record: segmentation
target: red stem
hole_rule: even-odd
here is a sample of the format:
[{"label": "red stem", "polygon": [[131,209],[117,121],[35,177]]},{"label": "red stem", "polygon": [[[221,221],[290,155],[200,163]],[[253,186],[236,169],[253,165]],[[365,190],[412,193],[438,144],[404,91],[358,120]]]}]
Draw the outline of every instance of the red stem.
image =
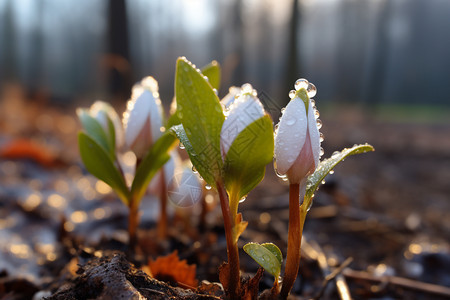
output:
[{"label": "red stem", "polygon": [[129,207],[128,231],[129,233],[129,247],[132,252],[134,252],[137,244],[137,233],[136,235],[139,220],[138,209],[138,205],[135,200],[136,199],[131,199]]},{"label": "red stem", "polygon": [[240,279],[239,260],[239,256],[237,244],[234,240],[233,235],[233,228],[235,224],[235,220],[233,220],[231,215],[228,196],[222,182],[218,182],[216,183],[221,205],[222,213],[224,221],[225,232],[227,245],[227,249],[229,272],[229,282],[228,293],[231,300],[240,299]]},{"label": "red stem", "polygon": [[300,254],[303,222],[300,217],[300,209],[299,204],[300,188],[300,184],[290,184],[289,199],[289,216],[288,239],[288,246],[285,271],[280,294],[281,299],[287,299],[289,293],[292,288],[297,276],[300,262]]}]

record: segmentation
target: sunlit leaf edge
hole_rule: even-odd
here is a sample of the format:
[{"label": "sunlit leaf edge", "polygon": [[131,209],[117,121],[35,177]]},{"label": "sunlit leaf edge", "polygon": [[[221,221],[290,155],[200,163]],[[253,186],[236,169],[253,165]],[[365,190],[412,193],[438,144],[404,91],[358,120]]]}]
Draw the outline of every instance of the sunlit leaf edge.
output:
[{"label": "sunlit leaf edge", "polygon": [[346,148],[339,152],[335,152],[331,157],[321,161],[318,167],[314,173],[308,177],[307,182],[305,198],[305,201],[310,201],[313,195],[323,180],[335,166],[349,156],[368,152],[376,150],[371,145],[367,144],[362,144],[360,145],[355,145],[350,148]]}]

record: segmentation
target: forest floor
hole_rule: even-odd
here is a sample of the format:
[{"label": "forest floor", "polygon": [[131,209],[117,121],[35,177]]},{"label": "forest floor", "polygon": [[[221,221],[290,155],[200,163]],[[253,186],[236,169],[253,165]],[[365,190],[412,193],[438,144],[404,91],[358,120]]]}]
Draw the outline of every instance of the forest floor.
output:
[{"label": "forest floor", "polygon": [[[198,205],[185,209],[171,208],[171,223],[168,239],[158,242],[155,230],[158,214],[158,200],[153,196],[146,196],[141,203],[142,213],[139,232],[139,252],[135,255],[121,256],[116,253],[127,253],[127,209],[109,189],[85,171],[78,157],[76,135],[79,126],[74,111],[16,100],[1,102],[0,113],[0,238],[0,299],[26,299],[55,296],[74,287],[97,266],[107,265],[127,272],[126,288],[113,294],[157,299],[155,292],[163,299],[168,287],[154,282],[140,270],[148,261],[177,251],[178,258],[196,266],[196,278],[211,299],[223,296],[218,286],[203,281],[219,282],[217,269],[226,258],[226,247],[220,211],[213,193],[207,191],[206,201],[208,209],[205,218],[201,217],[202,207]],[[294,299],[336,299],[350,296],[354,299],[450,299],[450,122],[418,122],[386,120],[369,116],[369,111],[355,108],[322,115],[325,157],[345,147],[367,142],[375,146],[376,152],[351,157],[339,166],[315,195],[314,204],[307,217],[302,246],[302,258],[299,276],[292,291]],[[288,210],[288,187],[274,174],[272,166],[268,166],[265,179],[238,208],[249,225],[239,241],[240,249],[248,242],[273,242],[286,254]],[[241,250],[241,269],[244,276],[254,276],[259,266]],[[274,278],[265,272],[260,283],[260,292],[271,287]],[[179,290],[177,296],[193,299],[187,290]],[[94,298],[107,295],[92,291],[83,298]],[[110,276],[107,271],[98,276]],[[133,261],[136,269],[127,263]]]}]

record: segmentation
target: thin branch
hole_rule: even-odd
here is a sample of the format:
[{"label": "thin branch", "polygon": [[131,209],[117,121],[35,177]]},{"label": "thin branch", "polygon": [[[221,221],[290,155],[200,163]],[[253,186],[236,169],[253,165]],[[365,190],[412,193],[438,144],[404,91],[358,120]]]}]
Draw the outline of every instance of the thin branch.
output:
[{"label": "thin branch", "polygon": [[450,297],[450,288],[444,286],[427,283],[406,278],[394,276],[383,276],[379,277],[372,275],[367,272],[363,271],[358,271],[346,268],[343,272],[343,275],[348,278],[359,280],[369,281],[379,283],[401,287],[407,289],[419,291],[426,293],[438,295],[448,297]]}]

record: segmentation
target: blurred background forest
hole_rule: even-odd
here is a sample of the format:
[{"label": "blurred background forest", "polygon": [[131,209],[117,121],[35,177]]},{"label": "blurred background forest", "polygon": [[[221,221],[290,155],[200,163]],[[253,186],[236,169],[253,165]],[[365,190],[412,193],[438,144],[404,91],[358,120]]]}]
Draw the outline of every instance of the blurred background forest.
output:
[{"label": "blurred background forest", "polygon": [[[450,287],[450,120],[450,0],[216,0],[0,0],[0,271],[7,270],[11,276],[26,274],[34,276],[35,291],[48,288],[44,274],[56,277],[66,262],[59,247],[59,227],[89,244],[98,246],[104,236],[116,240],[126,226],[127,214],[117,197],[83,169],[78,151],[77,135],[80,125],[75,115],[75,107],[88,106],[98,99],[110,102],[122,113],[133,84],[145,76],[154,76],[159,82],[161,98],[166,107],[170,105],[174,92],[174,75],[177,56],[185,56],[200,68],[215,59],[222,65],[222,84],[218,96],[225,96],[229,86],[251,83],[276,123],[296,79],[303,77],[316,85],[319,92],[315,98],[323,123],[325,158],[338,149],[367,142],[375,146],[375,152],[349,158],[317,193],[305,227],[304,237],[323,247],[329,256],[341,262],[348,257],[354,257],[353,268],[406,277],[443,286]],[[250,224],[241,239],[248,241],[273,241],[282,248],[287,230],[287,186],[281,184],[269,165],[265,179],[240,207]],[[158,212],[156,201],[143,201],[142,228],[152,228]],[[199,267],[199,277],[215,280],[216,268],[223,259],[213,256]],[[426,293],[423,298],[384,289],[374,295],[393,295],[391,299],[430,299]],[[208,224],[222,229],[222,218],[213,212]],[[306,286],[293,291],[297,294],[309,293]],[[217,253],[226,253],[224,239]],[[243,269],[252,271],[252,263],[249,259]],[[184,258],[192,259],[192,254],[180,252]],[[310,283],[314,290],[322,283]],[[353,288],[352,293],[358,294],[360,290]]]},{"label": "blurred background forest", "polygon": [[228,86],[251,82],[259,92],[284,105],[288,99],[287,94],[296,78],[304,77],[317,85],[321,102],[337,101],[375,105],[402,104],[449,106],[450,84],[450,2],[446,0],[375,0],[367,1],[345,0],[263,0],[209,1],[205,0],[175,1],[117,0],[74,1],[44,0],[0,0],[0,81],[2,88],[8,83],[19,83],[31,97],[45,97],[54,103],[66,104],[82,98],[91,103],[94,99],[125,101],[129,96],[131,85],[144,76],[153,75],[159,82],[163,101],[168,105],[172,98],[175,61],[178,56],[185,56],[200,67],[215,59],[224,67],[221,95],[226,94]]}]

